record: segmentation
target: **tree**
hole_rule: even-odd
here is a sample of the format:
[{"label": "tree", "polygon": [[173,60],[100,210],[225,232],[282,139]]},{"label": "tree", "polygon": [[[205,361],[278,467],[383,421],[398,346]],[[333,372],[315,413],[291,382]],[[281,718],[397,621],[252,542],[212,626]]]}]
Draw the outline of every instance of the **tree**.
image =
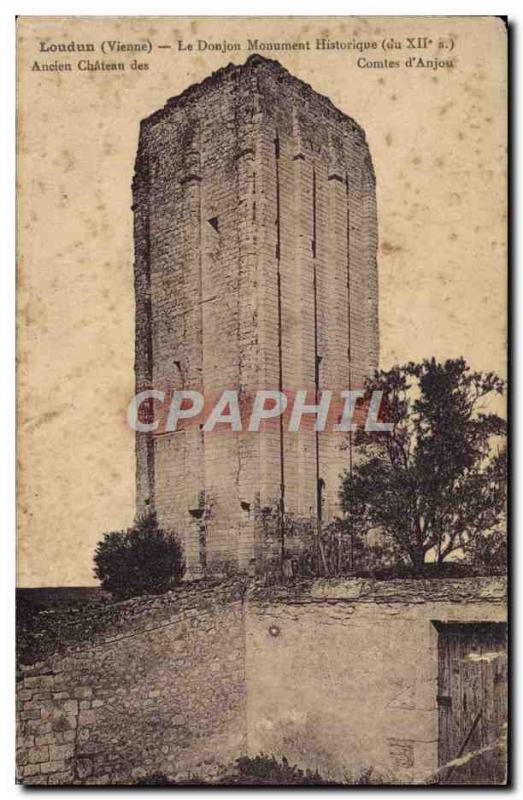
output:
[{"label": "tree", "polygon": [[102,588],[111,593],[115,599],[124,599],[134,596],[146,594],[160,594],[172,589],[181,578],[184,572],[184,561],[181,547],[175,535],[159,528],[155,513],[149,513],[138,517],[134,525],[125,531],[110,532],[105,534],[102,540],[97,545],[94,557],[96,577],[101,581]]},{"label": "tree", "polygon": [[505,384],[496,374],[471,371],[463,358],[438,363],[434,358],[417,364],[411,362],[376,374],[366,385],[367,399],[374,390],[383,391],[385,420],[393,425],[391,431],[371,433],[360,431],[355,434],[356,464],[343,478],[340,494],[345,531],[353,537],[361,537],[369,531],[379,531],[397,560],[421,569],[427,558],[439,564],[457,551],[472,552],[477,539],[496,528],[504,512],[506,500],[506,456],[504,442],[506,423],[499,415],[486,409],[489,397],[503,394]]}]

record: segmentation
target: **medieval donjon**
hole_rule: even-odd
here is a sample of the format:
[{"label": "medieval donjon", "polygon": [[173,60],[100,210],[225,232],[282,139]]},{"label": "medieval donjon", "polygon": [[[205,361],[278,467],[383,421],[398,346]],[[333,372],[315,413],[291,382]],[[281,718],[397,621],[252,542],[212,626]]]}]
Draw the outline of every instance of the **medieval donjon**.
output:
[{"label": "medieval donjon", "polygon": [[[374,171],[363,130],[328,100],[288,73],[279,63],[255,55],[240,67],[232,64],[182,93],[142,122],[133,186],[135,257],[136,324],[135,372],[137,392],[146,388],[197,389],[207,396],[229,387],[251,397],[257,389],[356,389],[378,362],[377,230]],[[257,571],[271,558],[292,553],[297,548],[291,532],[267,524],[275,510],[295,518],[328,520],[335,513],[340,475],[347,466],[348,452],[340,448],[341,434],[315,433],[311,427],[292,434],[277,424],[263,434],[223,431],[204,432],[196,425],[169,433],[137,433],[137,509],[154,508],[161,524],[183,536],[188,576]]]}]

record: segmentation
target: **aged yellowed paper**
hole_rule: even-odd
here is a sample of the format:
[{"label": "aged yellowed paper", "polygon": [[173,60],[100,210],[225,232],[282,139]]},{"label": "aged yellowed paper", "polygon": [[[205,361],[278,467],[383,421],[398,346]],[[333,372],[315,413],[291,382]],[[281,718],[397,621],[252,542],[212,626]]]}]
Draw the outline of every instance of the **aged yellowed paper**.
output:
[{"label": "aged yellowed paper", "polygon": [[26,784],[245,783],[499,784],[506,782],[506,545],[505,390],[507,350],[507,29],[497,17],[143,17],[19,17],[17,25],[17,206],[18,558],[20,666],[19,777]]}]

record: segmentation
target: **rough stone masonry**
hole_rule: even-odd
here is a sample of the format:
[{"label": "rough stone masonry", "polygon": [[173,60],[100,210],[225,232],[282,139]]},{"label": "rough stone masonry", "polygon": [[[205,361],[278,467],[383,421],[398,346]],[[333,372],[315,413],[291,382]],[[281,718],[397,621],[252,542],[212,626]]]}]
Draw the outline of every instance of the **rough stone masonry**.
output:
[{"label": "rough stone masonry", "polygon": [[[198,581],[161,596],[140,598],[69,612],[45,613],[46,624],[60,628],[54,645],[40,633],[20,665],[17,686],[17,762],[19,779],[25,784],[128,784],[158,772],[178,781],[197,779],[212,782],[224,767],[228,775],[236,757],[267,753],[319,772],[326,779],[350,784],[373,769],[373,781],[391,783],[434,783],[446,759],[448,735],[441,698],[448,690],[454,707],[466,696],[469,706],[450,709],[459,743],[465,741],[478,701],[485,706],[482,720],[467,749],[491,748],[507,721],[506,647],[494,654],[489,641],[472,653],[456,640],[449,669],[441,670],[441,643],[445,627],[488,628],[506,626],[506,579],[495,577],[423,580],[314,579],[283,587],[263,587],[260,582],[237,577],[221,582]],[[484,765],[485,756],[470,763],[477,776]]]},{"label": "rough stone masonry", "polygon": [[[259,389],[308,390],[314,398],[324,389],[357,389],[378,363],[377,231],[374,172],[363,130],[328,100],[288,73],[278,62],[252,55],[243,66],[230,65],[189,88],[142,122],[133,186],[134,206],[136,320],[136,389],[195,389],[210,397],[227,387],[249,398]],[[183,537],[188,576],[263,571],[268,562],[294,552],[298,544],[284,528],[286,514],[298,519],[329,520],[336,510],[339,479],[349,460],[339,434],[305,429],[293,434],[276,425],[263,433],[219,431],[205,432],[197,425],[166,433],[136,433],[137,510],[155,509],[160,523]],[[263,522],[276,509],[281,523],[272,539]]]}]

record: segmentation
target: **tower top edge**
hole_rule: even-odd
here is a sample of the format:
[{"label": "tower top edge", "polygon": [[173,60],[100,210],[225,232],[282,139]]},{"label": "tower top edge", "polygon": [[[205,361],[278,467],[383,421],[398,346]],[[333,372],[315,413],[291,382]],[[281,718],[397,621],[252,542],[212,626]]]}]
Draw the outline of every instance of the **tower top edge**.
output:
[{"label": "tower top edge", "polygon": [[256,53],[250,55],[243,64],[230,63],[213,72],[201,81],[192,84],[179,94],[168,99],[164,106],[143,119],[140,124],[144,127],[149,127],[167,116],[176,109],[182,108],[204,97],[208,90],[232,78],[236,78],[261,69],[267,74],[271,74],[280,80],[284,79],[293,85],[304,96],[315,95],[333,115],[337,116],[340,120],[348,123],[361,134],[365,136],[364,131],[356,121],[340,109],[326,96],[315,90],[310,84],[295,76],[278,61]]}]

